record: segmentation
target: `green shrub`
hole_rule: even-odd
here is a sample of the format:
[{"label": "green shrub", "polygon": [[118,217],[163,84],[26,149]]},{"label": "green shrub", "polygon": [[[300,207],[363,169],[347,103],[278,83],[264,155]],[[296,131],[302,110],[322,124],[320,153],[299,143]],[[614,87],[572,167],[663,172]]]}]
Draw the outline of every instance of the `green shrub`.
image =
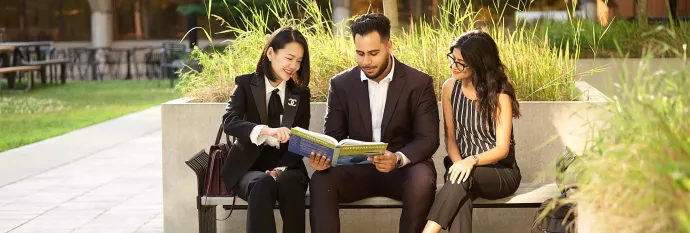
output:
[{"label": "green shrub", "polygon": [[569,21],[544,20],[537,23],[538,34],[549,41],[553,48],[557,48],[569,41],[570,49],[577,47],[581,49],[580,57],[641,57],[644,51],[649,51],[656,57],[669,57],[688,56],[688,53],[682,54],[684,44],[690,44],[690,23],[683,21],[674,24],[640,25],[636,21],[614,20],[606,28],[596,21],[576,18]]},{"label": "green shrub", "polygon": [[687,92],[690,88],[690,75],[675,67],[662,72],[648,75],[649,57],[641,63],[637,74],[621,74],[622,77],[634,75],[629,81],[621,77],[621,96],[616,96],[610,106],[612,117],[606,126],[600,130],[596,139],[574,167],[577,171],[580,190],[574,199],[579,203],[586,204],[604,228],[602,232],[624,232],[628,233],[647,232],[690,232],[690,120],[690,96]]},{"label": "green shrub", "polygon": [[[479,13],[471,11],[472,7],[462,7],[460,0],[448,1],[440,6],[440,14],[434,26],[423,20],[414,23],[409,30],[392,36],[394,50],[393,54],[400,60],[433,76],[438,94],[444,80],[451,76],[446,55],[452,40],[467,31],[480,27],[495,38],[509,76],[515,84],[519,99],[525,101],[540,101],[573,100],[577,94],[575,90],[575,69],[577,56],[568,45],[561,52],[551,49],[549,44],[537,38],[535,28],[524,24],[513,26],[514,30],[509,30],[501,23],[502,19],[489,23],[496,26],[480,26],[487,23],[476,20]],[[188,96],[199,102],[222,102],[228,100],[232,90],[232,83],[235,76],[253,71],[267,35],[271,30],[267,25],[268,19],[276,19],[281,26],[287,25],[296,26],[305,36],[309,44],[312,74],[310,86],[314,101],[326,101],[329,81],[335,74],[356,65],[354,43],[346,25],[342,23],[334,24],[327,20],[331,10],[320,9],[315,2],[308,0],[298,0],[301,16],[295,17],[289,9],[287,0],[272,0],[268,12],[254,9],[247,14],[241,16],[245,29],[229,26],[227,30],[220,33],[232,33],[238,37],[234,40],[230,41],[225,53],[220,55],[195,52],[195,57],[203,68],[202,72],[189,72],[181,74],[182,80],[178,87]],[[507,6],[496,7],[499,15]]]}]

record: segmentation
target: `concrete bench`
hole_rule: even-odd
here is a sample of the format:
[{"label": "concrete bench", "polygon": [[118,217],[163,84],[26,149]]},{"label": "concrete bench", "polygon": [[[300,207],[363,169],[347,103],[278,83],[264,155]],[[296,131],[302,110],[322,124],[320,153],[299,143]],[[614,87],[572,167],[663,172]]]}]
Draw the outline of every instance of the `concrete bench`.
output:
[{"label": "concrete bench", "polygon": [[40,66],[14,66],[12,67],[4,67],[0,68],[0,75],[7,73],[27,72],[28,76],[28,83],[27,88],[23,91],[29,91],[32,87],[34,82],[33,75],[32,76],[33,71],[37,71],[40,70]]},{"label": "concrete bench", "polygon": [[[203,153],[194,156],[185,162],[197,175],[197,184],[198,190],[197,203],[199,227],[199,233],[213,232],[217,232],[216,221],[216,206],[223,206],[227,209],[231,204],[236,209],[245,209],[249,206],[246,201],[238,197],[211,197],[203,196],[203,187],[205,183],[205,174],[209,159],[209,154]],[[558,195],[559,191],[555,183],[546,183],[542,184],[528,183],[521,183],[515,194],[505,198],[493,200],[478,198],[473,201],[473,208],[534,208],[538,207],[547,199]],[[340,209],[366,209],[389,208],[402,208],[402,202],[386,197],[373,197],[354,202],[340,204]],[[306,207],[310,208],[309,191],[307,191],[305,199]],[[436,190],[438,192],[444,185],[439,183]]]},{"label": "concrete bench", "polygon": [[[556,180],[555,172],[556,158],[567,146],[578,154],[587,143],[587,138],[593,134],[608,114],[607,110],[596,107],[607,104],[610,100],[594,88],[579,81],[577,88],[583,93],[576,101],[520,101],[522,117],[514,121],[514,128],[516,159],[522,175],[521,188],[516,195],[505,199],[492,201],[480,199],[475,200],[477,207],[473,213],[473,233],[491,232],[512,233],[529,232],[537,210],[536,204],[558,193],[553,184]],[[223,219],[229,211],[215,206],[231,203],[233,199],[216,200],[209,197],[204,204],[198,186],[204,183],[184,161],[193,161],[189,158],[198,153],[200,148],[207,148],[215,139],[220,116],[225,113],[226,103],[194,103],[185,98],[162,104],[162,128],[163,150],[162,156],[163,176],[163,198],[165,231],[171,233],[199,232],[199,225],[216,228],[221,232],[245,232],[246,210],[241,209],[243,202],[238,198],[235,213],[225,221],[215,221],[215,215]],[[391,204],[392,200],[381,198],[373,198],[354,203],[342,204],[340,213],[341,233],[359,233],[366,232],[397,233],[401,208],[394,208],[396,204]],[[326,102],[311,102],[311,111],[310,130],[323,133],[324,119],[327,109]],[[445,170],[443,159],[446,155],[444,139],[433,156],[434,165],[437,172],[437,184],[442,184]],[[280,213],[276,209],[275,213],[276,227],[282,227]],[[439,123],[439,137],[443,140],[443,126]],[[205,161],[197,159],[198,167],[207,166]],[[310,166],[306,170],[311,174]]]}]

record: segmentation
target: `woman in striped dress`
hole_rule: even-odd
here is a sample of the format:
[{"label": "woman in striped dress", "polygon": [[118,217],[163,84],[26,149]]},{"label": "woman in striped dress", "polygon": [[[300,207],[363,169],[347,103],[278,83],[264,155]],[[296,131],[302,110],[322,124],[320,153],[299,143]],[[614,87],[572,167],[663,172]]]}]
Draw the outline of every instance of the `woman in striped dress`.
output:
[{"label": "woman in striped dress", "polygon": [[514,88],[505,73],[496,44],[487,33],[480,31],[470,31],[456,38],[447,54],[453,77],[445,81],[442,88],[442,103],[446,137],[446,148],[448,155],[445,159],[446,169],[446,183],[437,195],[430,211],[424,232],[438,232],[443,228],[452,233],[472,233],[472,200],[478,197],[489,199],[498,199],[512,195],[517,189],[522,179],[515,158],[512,119],[520,117],[519,108]]}]

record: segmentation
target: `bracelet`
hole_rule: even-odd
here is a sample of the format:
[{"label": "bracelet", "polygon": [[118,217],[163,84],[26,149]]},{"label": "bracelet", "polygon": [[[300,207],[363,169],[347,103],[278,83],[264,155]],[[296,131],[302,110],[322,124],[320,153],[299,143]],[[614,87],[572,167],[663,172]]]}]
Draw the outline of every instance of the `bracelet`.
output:
[{"label": "bracelet", "polygon": [[470,156],[473,157],[474,161],[475,159],[475,165],[474,163],[475,166],[478,165],[479,160],[477,156],[475,155]]}]

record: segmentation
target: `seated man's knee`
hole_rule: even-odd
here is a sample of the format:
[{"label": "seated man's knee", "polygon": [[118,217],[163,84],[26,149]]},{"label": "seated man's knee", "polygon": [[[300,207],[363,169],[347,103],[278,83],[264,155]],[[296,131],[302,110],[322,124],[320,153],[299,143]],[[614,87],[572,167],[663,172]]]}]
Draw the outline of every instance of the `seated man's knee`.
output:
[{"label": "seated man's knee", "polygon": [[309,185],[310,189],[310,192],[315,193],[326,191],[329,189],[333,182],[331,176],[331,174],[327,171],[315,171],[311,177]]},{"label": "seated man's knee", "polygon": [[412,172],[406,176],[405,186],[405,190],[409,190],[417,196],[424,197],[428,196],[432,196],[435,194],[436,184],[436,178],[433,171],[429,170],[428,168],[418,167],[416,171]]}]

